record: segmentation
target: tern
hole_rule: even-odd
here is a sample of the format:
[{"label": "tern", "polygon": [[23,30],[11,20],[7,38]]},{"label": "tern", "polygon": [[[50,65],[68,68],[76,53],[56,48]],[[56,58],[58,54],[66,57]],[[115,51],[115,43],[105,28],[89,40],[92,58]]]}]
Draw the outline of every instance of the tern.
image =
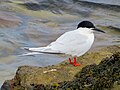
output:
[{"label": "tern", "polygon": [[71,60],[71,58],[69,58],[69,63],[75,66],[80,66],[81,64],[76,62],[77,58],[77,57],[81,56],[87,52],[91,47],[94,41],[94,31],[98,31],[104,33],[105,33],[105,32],[101,30],[96,28],[92,22],[88,21],[83,21],[79,23],[76,30],[74,30],[66,32],[53,42],[48,45],[44,47],[31,48],[27,47],[23,48],[30,51],[34,53],[33,54],[41,53],[54,54],[67,54],[72,56],[74,61]]}]

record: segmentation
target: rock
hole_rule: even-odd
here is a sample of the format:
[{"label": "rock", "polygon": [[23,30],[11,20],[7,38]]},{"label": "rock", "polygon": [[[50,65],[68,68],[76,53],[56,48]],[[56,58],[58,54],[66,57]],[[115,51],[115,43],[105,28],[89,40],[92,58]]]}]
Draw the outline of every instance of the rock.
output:
[{"label": "rock", "polygon": [[[117,87],[119,83],[118,84],[114,84],[115,82],[119,82],[120,77],[120,47],[118,46],[114,46],[110,47],[107,47],[99,50],[99,52],[96,51],[87,53],[83,56],[79,57],[80,61],[79,59],[78,61],[82,62],[83,65],[79,67],[74,67],[65,61],[57,65],[50,66],[46,67],[39,67],[23,66],[19,67],[14,78],[11,80],[6,80],[1,89],[4,90],[10,90],[8,89],[15,90],[64,90],[68,89],[73,90],[77,90],[75,89],[81,90],[85,89],[86,90],[95,90],[98,88],[102,89],[100,90],[106,89],[110,89],[117,85]],[[113,51],[115,54],[112,55]],[[106,59],[103,59],[104,57]],[[102,58],[103,60],[101,61]],[[95,64],[92,63],[94,62]]]},{"label": "rock", "polygon": [[[79,72],[75,75],[76,78],[74,80],[70,81],[63,82],[55,84],[49,85],[42,85],[44,84],[36,85],[34,86],[33,90],[69,90],[67,89],[74,90],[98,90],[96,89],[101,90],[107,89],[106,90],[113,88],[114,82],[119,81],[120,77],[120,52],[115,54],[114,54],[109,58],[107,58],[101,61],[102,62],[98,65],[95,64],[89,65],[85,67]],[[119,90],[120,88],[118,89]]]}]

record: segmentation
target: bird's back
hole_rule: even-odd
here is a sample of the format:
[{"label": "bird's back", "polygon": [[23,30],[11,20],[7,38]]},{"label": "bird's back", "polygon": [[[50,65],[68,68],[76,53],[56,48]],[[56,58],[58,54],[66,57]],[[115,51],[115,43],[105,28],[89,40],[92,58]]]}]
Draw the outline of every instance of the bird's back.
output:
[{"label": "bird's back", "polygon": [[82,32],[78,29],[76,30],[75,30],[67,32],[61,36],[54,42],[53,42],[49,45],[46,47],[46,51],[49,52],[53,50],[55,53],[55,50],[58,54],[58,52],[61,53],[69,54],[73,56],[80,56],[84,54],[84,53],[88,51],[93,43],[94,39],[94,35],[93,33],[89,33],[85,34],[86,33]]}]

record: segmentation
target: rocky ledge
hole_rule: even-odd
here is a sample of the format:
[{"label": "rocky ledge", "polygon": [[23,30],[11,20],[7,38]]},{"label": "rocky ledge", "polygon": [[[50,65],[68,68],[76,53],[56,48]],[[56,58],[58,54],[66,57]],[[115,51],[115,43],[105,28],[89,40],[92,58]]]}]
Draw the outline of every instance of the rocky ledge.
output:
[{"label": "rocky ledge", "polygon": [[82,63],[82,66],[78,67],[75,67],[71,65],[66,61],[63,62],[57,65],[50,66],[46,67],[39,67],[23,66],[19,67],[14,78],[11,80],[9,80],[5,81],[1,88],[1,90],[105,90],[103,89],[110,90],[120,90],[120,46],[111,46],[91,52],[90,52],[78,58],[79,60],[77,61]]}]

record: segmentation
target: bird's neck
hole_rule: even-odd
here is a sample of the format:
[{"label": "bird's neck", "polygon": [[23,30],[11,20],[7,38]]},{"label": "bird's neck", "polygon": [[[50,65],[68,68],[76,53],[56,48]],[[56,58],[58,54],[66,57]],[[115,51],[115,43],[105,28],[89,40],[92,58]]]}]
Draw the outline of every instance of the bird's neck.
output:
[{"label": "bird's neck", "polygon": [[85,34],[93,34],[93,30],[88,28],[78,28],[79,32]]}]

